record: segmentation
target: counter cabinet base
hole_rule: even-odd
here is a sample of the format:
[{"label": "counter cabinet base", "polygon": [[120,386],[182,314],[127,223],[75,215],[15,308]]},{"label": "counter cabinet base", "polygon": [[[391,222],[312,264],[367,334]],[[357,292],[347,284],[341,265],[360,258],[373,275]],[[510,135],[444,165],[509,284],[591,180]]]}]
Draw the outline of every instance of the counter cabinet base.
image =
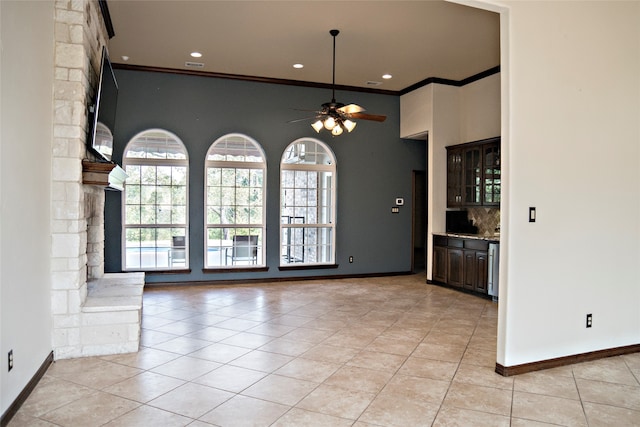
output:
[{"label": "counter cabinet base", "polygon": [[495,302],[497,302],[497,297],[492,296],[487,294],[488,293],[483,293],[472,290],[462,287],[454,286],[447,284],[443,282],[426,279],[427,284],[439,286],[453,290],[465,293],[476,296]]}]

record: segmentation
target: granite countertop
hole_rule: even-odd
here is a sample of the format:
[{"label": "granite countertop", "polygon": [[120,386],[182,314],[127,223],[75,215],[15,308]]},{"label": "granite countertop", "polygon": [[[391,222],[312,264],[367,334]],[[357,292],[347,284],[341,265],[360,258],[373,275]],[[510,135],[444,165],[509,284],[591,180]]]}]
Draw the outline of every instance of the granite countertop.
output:
[{"label": "granite countertop", "polygon": [[440,236],[453,237],[471,239],[483,240],[495,242],[500,242],[500,233],[496,233],[491,235],[471,234],[461,233],[436,232],[434,232],[431,234]]}]

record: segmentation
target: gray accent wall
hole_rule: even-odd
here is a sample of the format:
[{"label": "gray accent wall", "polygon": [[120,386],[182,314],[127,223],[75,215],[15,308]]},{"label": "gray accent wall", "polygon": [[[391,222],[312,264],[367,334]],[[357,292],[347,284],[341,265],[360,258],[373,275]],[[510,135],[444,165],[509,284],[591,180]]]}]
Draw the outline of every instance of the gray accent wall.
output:
[{"label": "gray accent wall", "polygon": [[[286,123],[290,120],[310,116],[323,103],[331,100],[331,89],[325,89],[146,71],[116,69],[119,91],[114,147],[114,160],[121,165],[124,146],[139,132],[153,128],[162,128],[176,134],[187,147],[189,158],[189,214],[190,274],[147,274],[147,283],[184,282],[380,274],[409,272],[411,268],[412,234],[412,170],[426,170],[426,150],[424,141],[399,139],[399,96],[343,91],[336,91],[338,102],[359,104],[372,114],[387,114],[387,121],[380,123],[360,120],[353,133],[334,137],[324,131],[317,135],[310,126],[311,120],[295,123]],[[235,132],[245,134],[260,143],[266,153],[267,167],[266,260],[268,271],[211,273],[203,271],[204,241],[204,158],[209,147],[218,137]],[[337,160],[337,214],[336,269],[279,270],[279,188],[280,158],[287,145],[300,137],[315,137],[328,144],[334,152]],[[105,272],[117,272],[122,270],[121,251],[121,192],[107,192],[105,212]],[[404,198],[405,203],[397,214],[392,214],[391,209],[398,197]],[[348,263],[349,255],[354,257],[354,263]]]}]

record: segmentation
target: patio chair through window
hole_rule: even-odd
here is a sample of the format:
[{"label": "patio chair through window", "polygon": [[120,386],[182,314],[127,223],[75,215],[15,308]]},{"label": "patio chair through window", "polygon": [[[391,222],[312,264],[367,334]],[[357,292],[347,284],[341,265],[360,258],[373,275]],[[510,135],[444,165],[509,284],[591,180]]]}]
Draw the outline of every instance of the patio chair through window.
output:
[{"label": "patio chair through window", "polygon": [[229,259],[231,259],[231,265],[236,265],[238,262],[250,264],[256,264],[257,260],[258,242],[258,235],[237,235],[233,237],[233,244],[231,248],[226,248],[225,253],[225,261],[228,266]]},{"label": "patio chair through window", "polygon": [[170,249],[169,255],[171,267],[177,264],[186,265],[186,243],[185,236],[172,236],[172,245]]}]

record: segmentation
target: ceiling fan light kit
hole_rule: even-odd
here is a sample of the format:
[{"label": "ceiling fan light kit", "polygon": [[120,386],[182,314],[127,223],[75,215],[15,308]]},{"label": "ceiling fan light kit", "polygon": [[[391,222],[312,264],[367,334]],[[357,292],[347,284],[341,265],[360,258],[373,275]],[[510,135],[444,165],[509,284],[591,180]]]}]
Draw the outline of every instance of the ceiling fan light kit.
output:
[{"label": "ceiling fan light kit", "polygon": [[[362,113],[365,109],[355,104],[345,104],[336,102],[335,95],[335,55],[336,37],[339,33],[338,29],[333,29],[329,31],[333,39],[333,63],[332,86],[332,102],[321,104],[321,110],[317,112],[316,120],[310,125],[318,134],[323,128],[331,132],[333,136],[341,135],[345,129],[350,133],[356,126],[356,122],[350,119],[356,119],[369,120],[381,122],[385,120],[387,116],[379,115],[374,115]],[[299,121],[294,119],[292,122]]]}]

